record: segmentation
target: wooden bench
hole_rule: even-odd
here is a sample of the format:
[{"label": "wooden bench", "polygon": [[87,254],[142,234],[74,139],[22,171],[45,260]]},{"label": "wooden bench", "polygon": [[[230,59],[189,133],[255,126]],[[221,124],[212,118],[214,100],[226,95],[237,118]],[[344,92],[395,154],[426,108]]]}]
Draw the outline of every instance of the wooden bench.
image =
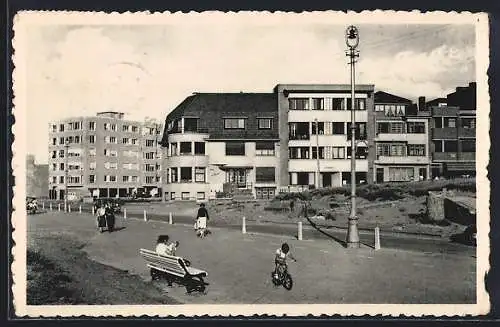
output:
[{"label": "wooden bench", "polygon": [[150,250],[144,249],[140,249],[140,255],[144,258],[147,263],[147,267],[149,267],[152,279],[157,280],[164,276],[167,280],[170,287],[175,279],[186,286],[188,294],[195,290],[197,291],[204,292],[207,284],[203,278],[208,276],[207,272],[203,270],[190,267],[189,262],[181,257],[165,255],[162,255]]}]

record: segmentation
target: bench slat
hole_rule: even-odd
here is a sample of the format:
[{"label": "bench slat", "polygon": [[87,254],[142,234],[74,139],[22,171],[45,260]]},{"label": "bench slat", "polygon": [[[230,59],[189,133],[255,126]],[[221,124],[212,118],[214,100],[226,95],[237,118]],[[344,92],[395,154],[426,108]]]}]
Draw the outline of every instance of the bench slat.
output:
[{"label": "bench slat", "polygon": [[179,262],[180,259],[185,264],[183,257],[170,256],[162,255],[150,250],[144,249],[140,249],[140,255],[148,262],[147,266],[151,268],[182,277],[184,277],[187,275],[202,276],[206,277],[208,275],[206,271],[199,269],[191,267],[186,267],[186,270]]}]

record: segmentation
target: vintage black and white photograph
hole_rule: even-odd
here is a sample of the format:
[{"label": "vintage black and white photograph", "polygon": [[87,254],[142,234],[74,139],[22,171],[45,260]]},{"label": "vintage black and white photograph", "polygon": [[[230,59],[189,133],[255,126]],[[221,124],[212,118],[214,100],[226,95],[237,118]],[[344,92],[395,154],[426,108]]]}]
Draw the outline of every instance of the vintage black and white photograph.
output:
[{"label": "vintage black and white photograph", "polygon": [[484,14],[380,11],[357,13],[327,12],[279,13],[261,12],[143,13],[41,12],[19,12],[14,21],[14,160],[13,260],[11,268],[16,315],[40,316],[241,315],[265,314],[282,315],[460,315],[488,313],[489,303],[483,280],[489,268],[489,181],[486,174],[489,147],[488,44],[488,17]]}]

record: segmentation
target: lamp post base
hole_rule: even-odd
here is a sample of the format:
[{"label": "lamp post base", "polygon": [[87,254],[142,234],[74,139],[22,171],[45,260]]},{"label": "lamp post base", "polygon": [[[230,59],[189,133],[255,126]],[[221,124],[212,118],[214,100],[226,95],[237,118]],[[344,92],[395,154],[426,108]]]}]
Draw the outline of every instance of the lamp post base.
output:
[{"label": "lamp post base", "polygon": [[359,248],[360,246],[359,234],[358,229],[358,218],[356,217],[350,217],[348,223],[348,230],[346,242],[346,247],[349,248]]}]

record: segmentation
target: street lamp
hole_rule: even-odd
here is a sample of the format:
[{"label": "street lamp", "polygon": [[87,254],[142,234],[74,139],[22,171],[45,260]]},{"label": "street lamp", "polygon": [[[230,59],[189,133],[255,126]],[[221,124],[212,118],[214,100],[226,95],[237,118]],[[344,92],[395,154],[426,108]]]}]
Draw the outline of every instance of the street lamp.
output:
[{"label": "street lamp", "polygon": [[65,184],[64,201],[64,208],[65,212],[67,212],[68,206],[68,157],[69,141],[67,137],[65,140],[65,152],[64,156],[65,160],[65,176],[64,180]]},{"label": "street lamp", "polygon": [[359,239],[358,224],[358,218],[356,214],[356,156],[355,152],[356,146],[356,139],[355,135],[356,133],[355,112],[356,108],[355,93],[355,66],[356,58],[359,57],[359,53],[356,49],[359,44],[359,34],[358,29],[352,25],[346,29],[346,43],[349,49],[347,55],[350,59],[351,75],[351,152],[351,210],[348,222],[348,230],[346,244],[348,248],[358,248],[360,243]]}]

